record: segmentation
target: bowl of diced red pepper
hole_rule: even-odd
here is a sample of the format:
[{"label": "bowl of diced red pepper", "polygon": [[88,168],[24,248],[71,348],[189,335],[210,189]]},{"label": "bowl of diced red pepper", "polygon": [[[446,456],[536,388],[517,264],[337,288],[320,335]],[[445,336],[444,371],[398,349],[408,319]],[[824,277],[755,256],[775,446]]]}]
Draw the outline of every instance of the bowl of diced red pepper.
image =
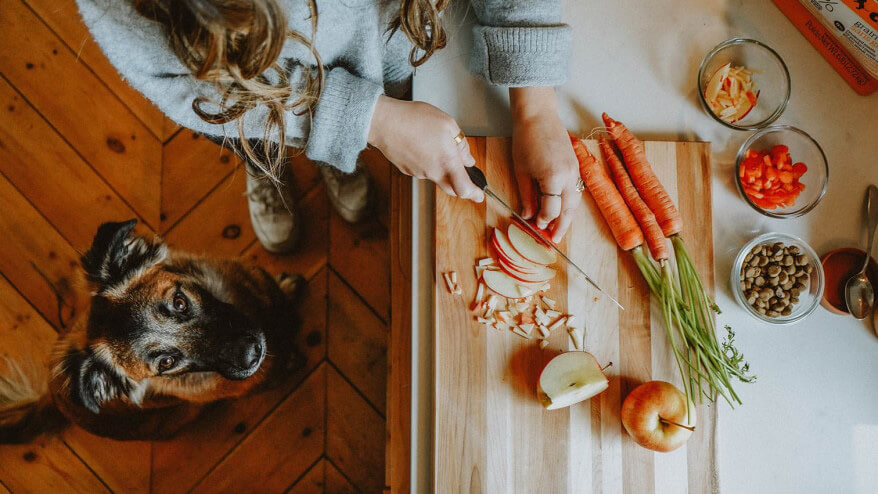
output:
[{"label": "bowl of diced red pepper", "polygon": [[736,164],[736,184],[744,200],[760,213],[776,218],[789,218],[801,216],[814,208],[825,194],[828,181],[828,164],[822,149],[814,139],[802,130],[788,126],[771,126],[756,132],[745,141],[738,152]]}]

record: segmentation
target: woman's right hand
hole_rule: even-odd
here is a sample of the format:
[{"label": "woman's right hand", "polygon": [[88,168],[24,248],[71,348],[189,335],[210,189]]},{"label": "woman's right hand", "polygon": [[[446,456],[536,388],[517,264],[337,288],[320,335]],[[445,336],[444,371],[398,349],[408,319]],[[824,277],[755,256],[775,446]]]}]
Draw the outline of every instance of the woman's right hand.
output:
[{"label": "woman's right hand", "polygon": [[431,180],[448,195],[480,202],[484,201],[484,193],[472,183],[464,168],[475,164],[466,139],[457,144],[454,139],[460,132],[460,128],[452,117],[428,103],[403,101],[381,95],[378,99],[369,130],[368,142],[379,150],[403,173],[419,179]]}]

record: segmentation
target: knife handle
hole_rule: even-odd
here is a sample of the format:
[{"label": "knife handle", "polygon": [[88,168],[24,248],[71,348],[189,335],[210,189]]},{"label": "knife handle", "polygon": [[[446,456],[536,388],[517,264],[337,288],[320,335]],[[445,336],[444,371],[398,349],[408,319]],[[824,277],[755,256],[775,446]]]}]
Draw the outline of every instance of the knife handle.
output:
[{"label": "knife handle", "polygon": [[487,187],[487,183],[486,178],[484,174],[480,169],[475,166],[468,167],[464,167],[471,181],[478,187],[482,190],[485,190]]}]

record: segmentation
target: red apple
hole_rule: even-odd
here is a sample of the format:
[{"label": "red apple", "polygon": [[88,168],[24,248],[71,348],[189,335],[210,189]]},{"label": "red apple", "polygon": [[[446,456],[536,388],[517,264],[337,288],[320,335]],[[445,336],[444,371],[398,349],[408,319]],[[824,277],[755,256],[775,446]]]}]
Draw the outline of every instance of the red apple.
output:
[{"label": "red apple", "polygon": [[662,381],[650,381],[639,386],[629,393],[622,404],[621,415],[622,423],[630,436],[642,447],[659,452],[667,452],[677,449],[687,441],[693,432],[696,420],[694,406],[687,406],[686,396],[672,384]]},{"label": "red apple", "polygon": [[556,409],[566,407],[588,399],[608,389],[609,383],[596,359],[592,354],[582,351],[573,351],[560,354],[552,359],[544,368],[539,378],[537,394],[541,402],[546,409]]},{"label": "red apple", "polygon": [[546,267],[541,267],[540,269],[532,271],[525,271],[515,266],[508,263],[503,256],[498,256],[498,264],[501,269],[514,278],[525,283],[539,283],[548,281],[554,278],[556,271],[553,269]]}]

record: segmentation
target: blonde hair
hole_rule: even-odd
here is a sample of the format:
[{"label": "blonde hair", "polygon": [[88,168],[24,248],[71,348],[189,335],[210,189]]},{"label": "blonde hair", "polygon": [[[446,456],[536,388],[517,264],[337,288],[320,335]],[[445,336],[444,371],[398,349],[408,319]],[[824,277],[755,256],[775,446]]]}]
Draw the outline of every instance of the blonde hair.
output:
[{"label": "blonde hair", "polygon": [[[134,0],[134,6],[140,14],[162,25],[175,54],[197,79],[213,82],[221,95],[221,101],[213,101],[203,96],[193,101],[193,111],[206,122],[221,125],[236,120],[241,149],[253,164],[278,184],[286,161],[286,110],[298,115],[310,115],[320,96],[324,82],[324,68],[312,39],[297,31],[288,29],[285,13],[277,0]],[[415,46],[409,58],[413,66],[421,65],[437,50],[445,46],[446,39],[439,16],[450,0],[401,0],[400,11],[387,28],[392,32],[401,29]],[[286,71],[277,61],[286,39],[297,41],[309,49],[315,63],[314,70],[305,70],[303,85],[293,90]],[[243,117],[246,112],[263,105],[268,111],[260,153],[253,149],[244,133]],[[318,30],[318,14],[315,0],[303,0],[309,3],[312,35]],[[271,69],[277,74],[277,82],[271,83],[264,74]],[[204,103],[216,104],[220,109],[213,113],[204,110]]]}]

